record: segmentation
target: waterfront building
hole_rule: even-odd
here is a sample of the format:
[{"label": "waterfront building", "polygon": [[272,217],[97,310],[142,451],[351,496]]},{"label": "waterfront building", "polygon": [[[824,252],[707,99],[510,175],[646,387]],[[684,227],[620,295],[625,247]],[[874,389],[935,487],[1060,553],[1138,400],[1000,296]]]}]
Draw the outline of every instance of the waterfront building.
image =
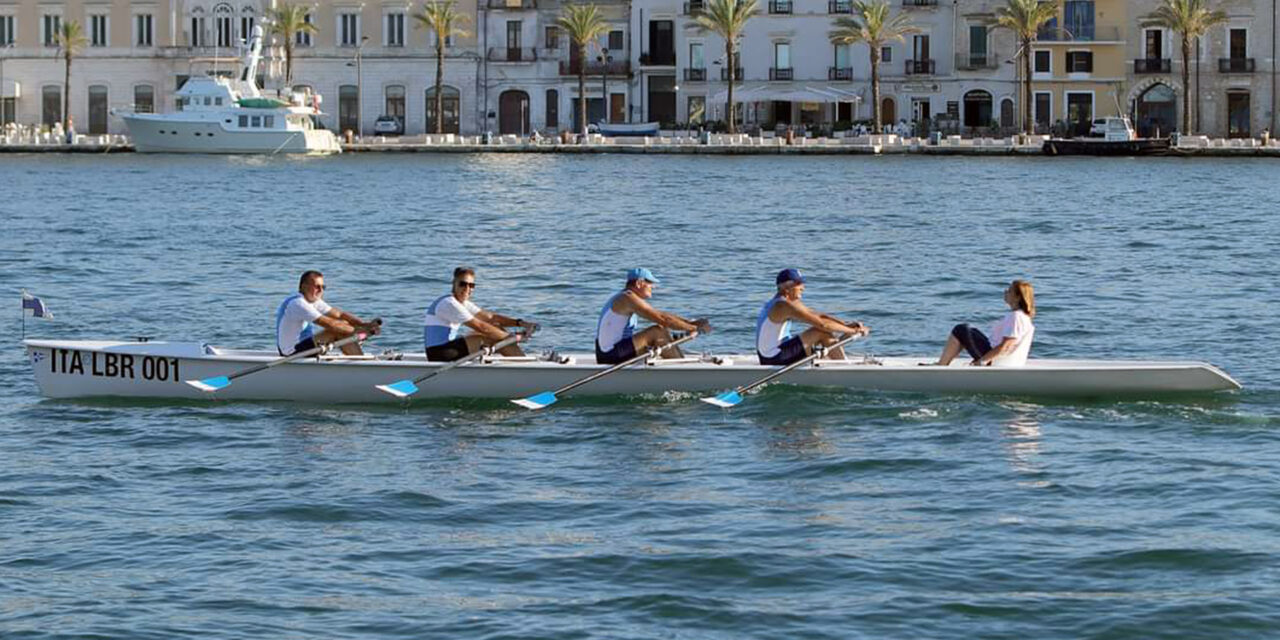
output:
[{"label": "waterfront building", "polygon": [[1126,113],[1122,103],[1127,79],[1126,38],[1128,31],[1128,0],[1065,0],[1059,7],[1058,16],[1043,27],[1032,47],[1032,77],[1033,113],[1037,131],[1073,135],[1088,135],[1093,119]]}]

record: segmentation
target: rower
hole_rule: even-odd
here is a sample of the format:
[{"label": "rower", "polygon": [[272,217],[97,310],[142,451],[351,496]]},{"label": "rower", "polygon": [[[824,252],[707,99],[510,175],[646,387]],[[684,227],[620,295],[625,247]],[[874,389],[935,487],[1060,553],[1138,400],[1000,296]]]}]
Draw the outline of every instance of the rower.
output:
[{"label": "rower", "polygon": [[[829,346],[838,342],[837,333],[868,335],[871,329],[859,322],[847,322],[809,308],[801,300],[805,287],[805,277],[796,269],[789,268],[779,272],[776,278],[776,295],[764,305],[758,316],[756,333],[758,358],[761,364],[774,366],[791,364],[813,353],[816,345]],[[791,334],[791,322],[794,320],[808,324],[810,328],[797,335]],[[843,347],[829,350],[825,357],[829,359],[844,359]]]},{"label": "rower", "polygon": [[[340,340],[360,332],[376,335],[380,332],[380,322],[367,322],[352,314],[332,306],[322,299],[326,287],[323,274],[313,269],[303,273],[300,279],[298,292],[285,299],[278,308],[276,315],[277,349],[281,356],[286,356]],[[362,355],[362,350],[357,340],[341,346],[342,353],[349,355]],[[316,325],[322,329],[318,333],[315,329]]]},{"label": "rower", "polygon": [[[431,361],[452,361],[460,359],[485,347],[494,345],[511,336],[503,327],[525,328],[526,332],[520,333],[518,342],[525,340],[532,329],[536,329],[538,324],[484,310],[470,300],[477,284],[475,270],[467,267],[457,267],[453,273],[451,293],[436,299],[428,308],[425,315],[424,342],[427,359]],[[497,351],[504,356],[524,356],[523,352],[517,344],[510,344]],[[472,330],[467,336],[459,336],[460,328],[464,325]]]},{"label": "rower", "polygon": [[[670,329],[688,332],[708,333],[711,328],[707,319],[688,320],[677,315],[655,309],[646,300],[652,298],[654,285],[660,282],[648,268],[633,268],[628,271],[625,288],[611,296],[603,307],[598,321],[595,344],[597,364],[616,364],[629,360],[645,350],[666,345],[674,341]],[[661,358],[680,358],[684,355],[677,346],[662,351]],[[656,325],[637,332],[637,315],[652,321]]]}]

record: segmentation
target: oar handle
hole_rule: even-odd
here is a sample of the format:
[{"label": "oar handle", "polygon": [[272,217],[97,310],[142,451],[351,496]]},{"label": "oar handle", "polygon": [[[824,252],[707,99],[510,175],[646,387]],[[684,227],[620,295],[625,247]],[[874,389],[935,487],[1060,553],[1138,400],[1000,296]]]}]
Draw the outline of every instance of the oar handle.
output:
[{"label": "oar handle", "polygon": [[586,384],[643,360],[659,355],[669,349],[691,340],[699,336],[696,330],[681,338],[659,347],[651,347],[643,353],[596,373],[569,384],[553,392],[556,396]]},{"label": "oar handle", "polygon": [[789,372],[821,357],[828,351],[838,348],[861,337],[862,333],[856,333],[845,337],[828,347],[821,349],[815,349],[814,353],[779,369],[764,377],[751,383],[736,388],[735,392],[741,394],[760,386]]}]

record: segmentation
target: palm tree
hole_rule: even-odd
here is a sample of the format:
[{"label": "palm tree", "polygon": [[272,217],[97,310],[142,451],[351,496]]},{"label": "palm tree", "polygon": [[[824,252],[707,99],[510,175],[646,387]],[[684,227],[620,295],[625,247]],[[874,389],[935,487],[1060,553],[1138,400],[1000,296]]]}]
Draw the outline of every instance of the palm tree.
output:
[{"label": "palm tree", "polygon": [[[579,114],[582,136],[587,134],[587,115],[585,87],[587,44],[596,40],[608,31],[608,27],[595,4],[565,4],[562,9],[562,13],[557,22],[576,48],[578,65]],[[605,97],[607,110],[607,95]]]},{"label": "palm tree", "polygon": [[1153,24],[1178,32],[1181,38],[1182,70],[1182,131],[1191,133],[1190,106],[1190,64],[1192,41],[1205,35],[1210,27],[1224,22],[1228,19],[1223,11],[1210,8],[1206,0],[1162,0],[1161,5],[1148,17]]},{"label": "palm tree", "polygon": [[63,123],[65,131],[70,131],[70,97],[69,92],[72,60],[88,43],[79,22],[72,20],[62,22],[55,36],[55,42],[61,52],[65,62],[63,100]]},{"label": "palm tree", "polygon": [[271,34],[280,36],[283,41],[285,57],[285,83],[287,87],[292,87],[294,50],[298,33],[314,34],[318,31],[317,26],[306,19],[310,9],[300,5],[293,5],[283,2],[268,11],[267,17]]},{"label": "palm tree", "polygon": [[877,134],[881,129],[880,81],[878,68],[883,47],[890,42],[903,42],[907,35],[919,33],[920,29],[914,26],[906,14],[890,15],[890,6],[888,0],[875,0],[871,2],[853,2],[853,17],[842,17],[835,20],[835,30],[830,33],[832,43],[850,45],[864,42],[869,49],[874,130]]},{"label": "palm tree", "polygon": [[727,71],[728,85],[726,108],[728,133],[736,133],[735,114],[733,107],[733,91],[736,78],[735,74],[738,67],[736,62],[737,46],[747,23],[757,12],[757,0],[707,0],[700,13],[694,19],[695,23],[702,32],[713,32],[725,40],[725,62]]},{"label": "palm tree", "polygon": [[435,48],[437,59],[435,81],[434,85],[435,133],[439,134],[443,133],[444,120],[443,113],[443,97],[444,47],[449,38],[454,36],[463,37],[467,35],[464,26],[468,17],[457,11],[455,0],[431,0],[425,4],[423,10],[413,16],[419,27],[431,30],[435,35]]},{"label": "palm tree", "polygon": [[1028,134],[1033,133],[1031,80],[1032,74],[1032,45],[1042,27],[1057,16],[1058,5],[1056,0],[1007,0],[1007,5],[996,10],[996,26],[1011,30],[1021,45],[1017,55],[1021,56],[1023,64],[1023,77],[1025,83],[1023,101],[1023,131]]}]

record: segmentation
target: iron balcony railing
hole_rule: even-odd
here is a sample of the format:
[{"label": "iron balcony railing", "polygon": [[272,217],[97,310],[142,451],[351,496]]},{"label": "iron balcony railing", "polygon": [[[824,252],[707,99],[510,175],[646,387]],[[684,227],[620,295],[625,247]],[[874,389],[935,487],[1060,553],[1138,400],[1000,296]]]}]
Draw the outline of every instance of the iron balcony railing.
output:
[{"label": "iron balcony railing", "polygon": [[706,68],[685,68],[683,75],[685,81],[692,82],[705,82],[707,78]]},{"label": "iron balcony railing", "polygon": [[525,9],[537,9],[537,0],[488,0],[488,7],[492,9],[514,9],[518,10]]},{"label": "iron balcony railing", "polygon": [[902,0],[902,5],[905,7],[930,7],[937,6],[939,0]]},{"label": "iron balcony railing", "polygon": [[692,1],[683,3],[683,15],[692,16],[700,14],[704,12],[705,6],[704,2],[700,1]]},{"label": "iron balcony railing", "polygon": [[837,81],[851,81],[853,78],[853,71],[851,67],[836,67],[829,67],[828,78],[830,80]]},{"label": "iron balcony railing", "polygon": [[1219,58],[1219,73],[1251,73],[1255,72],[1255,58]]},{"label": "iron balcony railing", "polygon": [[536,48],[512,47],[491,47],[488,51],[488,60],[495,62],[533,62],[537,60]]},{"label": "iron balcony railing", "polygon": [[922,59],[920,60],[905,60],[905,75],[934,75],[936,66],[934,59]]},{"label": "iron balcony railing", "polygon": [[1083,42],[1106,41],[1114,42],[1121,40],[1120,28],[1116,26],[1085,25],[1074,29],[1068,28],[1043,28],[1037,34],[1037,40],[1047,42]]},{"label": "iron balcony railing", "polygon": [[[589,76],[596,76],[603,75],[607,69],[608,75],[617,76],[624,76],[630,73],[629,61],[622,60],[603,63],[592,60],[585,65],[585,73]],[[559,61],[559,72],[561,76],[577,76],[582,65],[580,61]]]},{"label": "iron balcony railing", "polygon": [[[744,72],[743,68],[734,68],[733,79],[736,81],[742,81],[744,77]],[[720,77],[721,81],[729,81],[729,70],[726,68],[720,68]]]},{"label": "iron balcony railing", "polygon": [[1171,73],[1171,59],[1167,58],[1145,58],[1143,59],[1134,59],[1133,64],[1135,74]]},{"label": "iron balcony railing", "polygon": [[956,68],[964,70],[971,70],[994,69],[998,68],[999,64],[998,58],[993,54],[988,53],[984,54],[980,53],[962,53],[956,55]]},{"label": "iron balcony railing", "polygon": [[794,79],[793,68],[782,68],[772,67],[769,71],[769,80],[774,81],[790,81]]},{"label": "iron balcony railing", "polygon": [[792,14],[794,9],[792,0],[770,0],[768,7],[768,13],[771,14],[780,15]]},{"label": "iron balcony railing", "polygon": [[852,0],[829,0],[828,5],[828,14],[851,14],[853,5]]}]

